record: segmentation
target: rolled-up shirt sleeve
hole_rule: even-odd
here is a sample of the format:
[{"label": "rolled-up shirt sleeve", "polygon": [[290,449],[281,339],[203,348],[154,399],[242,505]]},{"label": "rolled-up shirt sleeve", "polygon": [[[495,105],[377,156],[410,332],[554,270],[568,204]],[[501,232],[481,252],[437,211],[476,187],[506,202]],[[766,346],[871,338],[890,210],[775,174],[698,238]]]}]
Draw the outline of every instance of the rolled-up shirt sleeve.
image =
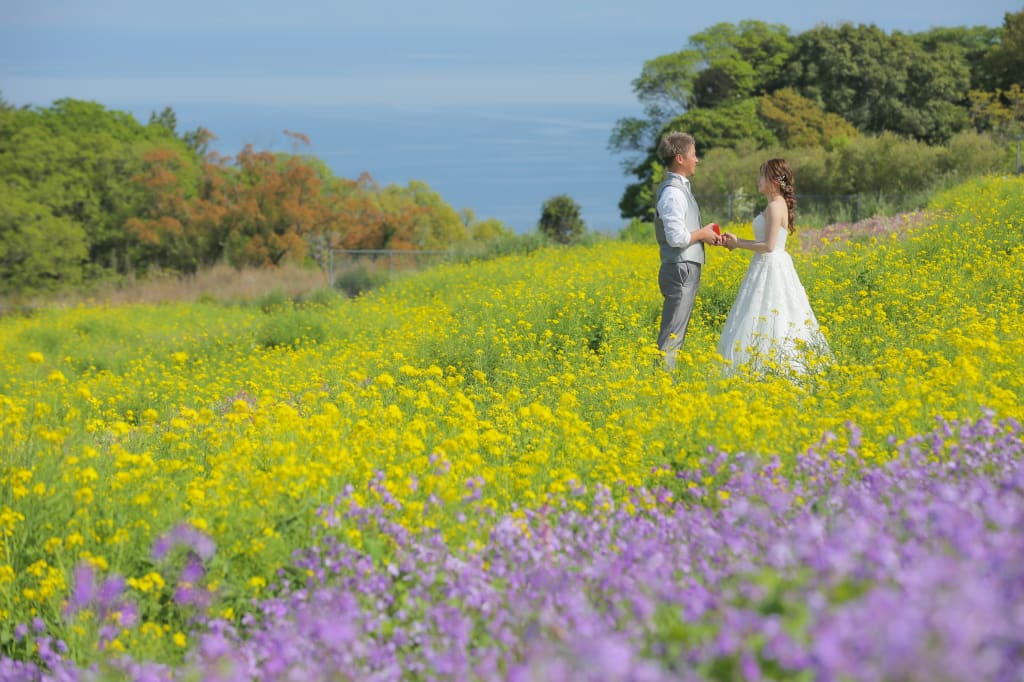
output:
[{"label": "rolled-up shirt sleeve", "polygon": [[675,187],[669,186],[663,190],[657,204],[657,209],[665,227],[665,239],[669,246],[680,248],[688,246],[691,241],[691,233],[685,228],[685,220],[688,204],[682,191]]}]

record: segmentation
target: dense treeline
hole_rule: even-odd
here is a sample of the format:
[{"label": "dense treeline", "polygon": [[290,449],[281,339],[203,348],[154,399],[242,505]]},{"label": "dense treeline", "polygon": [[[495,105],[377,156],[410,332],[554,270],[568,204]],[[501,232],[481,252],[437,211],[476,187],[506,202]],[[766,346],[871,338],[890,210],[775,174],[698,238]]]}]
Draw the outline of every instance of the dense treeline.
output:
[{"label": "dense treeline", "polygon": [[[174,111],[166,108],[143,125],[130,115],[87,101],[62,99],[45,108],[15,108],[0,101],[0,294],[44,292],[123,275],[142,275],[155,269],[187,273],[222,261],[237,266],[261,266],[323,258],[327,247],[359,249],[441,249],[469,240],[510,233],[498,220],[477,221],[471,211],[457,212],[423,182],[381,188],[367,173],[356,179],[335,178],[325,164],[312,156],[258,151],[248,146],[231,158],[207,151],[212,134],[202,128],[179,134]],[[298,146],[310,142],[300,133],[288,133]]]},{"label": "dense treeline", "polygon": [[654,155],[655,142],[667,129],[694,133],[703,162],[696,181],[702,193],[755,192],[756,169],[762,158],[780,153],[799,161],[801,191],[811,194],[898,193],[932,189],[980,172],[1009,168],[1012,144],[1024,130],[1024,13],[1006,13],[1002,27],[938,28],[918,34],[887,33],[871,25],[819,26],[793,37],[785,26],[753,21],[716,25],[690,37],[688,48],[647,61],[632,86],[645,111],[645,118],[620,118],[610,139],[611,150],[627,153],[626,170],[638,180],[627,187],[619,204],[623,217],[650,218],[652,189],[664,174]]}]

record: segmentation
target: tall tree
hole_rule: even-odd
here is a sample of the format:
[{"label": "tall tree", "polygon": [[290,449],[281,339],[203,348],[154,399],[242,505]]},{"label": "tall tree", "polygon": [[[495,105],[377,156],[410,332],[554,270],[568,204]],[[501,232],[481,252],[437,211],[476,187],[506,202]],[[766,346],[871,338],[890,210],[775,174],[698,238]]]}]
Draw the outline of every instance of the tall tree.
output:
[{"label": "tall tree", "polygon": [[985,59],[986,66],[990,73],[992,78],[990,90],[1000,89],[1004,91],[1008,90],[1014,85],[1024,86],[1024,9],[1018,12],[1005,14],[1003,26],[999,36],[998,43],[990,50]]},{"label": "tall tree", "polygon": [[934,52],[928,52],[911,37],[897,32],[890,35],[873,25],[854,25],[847,23],[837,27],[819,26],[797,36],[794,53],[780,81],[829,111],[844,117],[862,131],[874,133],[889,131],[933,143],[945,141],[969,123],[963,104],[970,82],[970,75],[962,53],[948,45],[939,45]]},{"label": "tall tree", "polygon": [[918,42],[927,53],[935,53],[944,47],[958,52],[970,72],[970,88],[978,90],[991,90],[998,86],[992,77],[991,67],[987,62],[988,56],[994,47],[998,45],[1001,30],[993,27],[975,26],[973,27],[935,27],[925,32],[913,34],[912,38]]},{"label": "tall tree", "polygon": [[776,86],[793,49],[793,42],[786,26],[747,19],[736,24],[720,23],[691,37],[691,42],[701,54],[704,66],[694,79],[691,107],[712,108],[764,94]]},{"label": "tall tree", "polygon": [[[629,117],[618,120],[609,139],[609,150],[634,156],[624,162],[628,172],[635,172],[637,163],[647,165],[659,136],[672,121],[691,110],[735,105],[754,96],[765,94],[778,83],[793,47],[793,41],[786,26],[749,20],[734,24],[720,23],[692,36],[686,49],[646,61],[640,75],[632,84],[634,92],[644,108],[646,118]],[[727,114],[725,118],[735,118],[735,114]]]}]

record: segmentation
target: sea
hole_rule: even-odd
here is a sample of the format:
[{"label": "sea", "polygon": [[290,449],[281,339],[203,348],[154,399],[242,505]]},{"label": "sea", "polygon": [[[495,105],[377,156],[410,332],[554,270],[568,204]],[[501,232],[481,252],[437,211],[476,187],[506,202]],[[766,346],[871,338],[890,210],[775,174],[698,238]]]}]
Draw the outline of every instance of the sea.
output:
[{"label": "sea", "polygon": [[[569,195],[580,207],[582,217],[589,231],[615,234],[629,222],[621,217],[617,206],[630,179],[624,170],[625,157],[608,149],[609,138],[618,119],[638,113],[605,106],[490,108],[469,109],[357,108],[255,107],[250,105],[208,104],[175,108],[180,133],[201,126],[215,134],[210,150],[231,157],[250,144],[254,149],[308,154],[322,160],[337,177],[354,179],[367,172],[380,186],[422,181],[457,210],[470,209],[478,219],[496,218],[519,234],[536,230],[545,200],[558,195]],[[145,124],[151,111],[131,112]],[[310,141],[308,145],[290,133],[299,133]]]}]

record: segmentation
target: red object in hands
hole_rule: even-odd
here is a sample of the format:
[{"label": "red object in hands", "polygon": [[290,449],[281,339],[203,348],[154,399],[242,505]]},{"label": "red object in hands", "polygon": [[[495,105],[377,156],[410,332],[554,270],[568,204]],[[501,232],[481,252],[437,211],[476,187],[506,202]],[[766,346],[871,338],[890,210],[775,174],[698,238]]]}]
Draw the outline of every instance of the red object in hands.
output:
[{"label": "red object in hands", "polygon": [[720,228],[719,230],[719,226],[716,222],[711,224],[712,229],[717,235],[721,235]]}]

